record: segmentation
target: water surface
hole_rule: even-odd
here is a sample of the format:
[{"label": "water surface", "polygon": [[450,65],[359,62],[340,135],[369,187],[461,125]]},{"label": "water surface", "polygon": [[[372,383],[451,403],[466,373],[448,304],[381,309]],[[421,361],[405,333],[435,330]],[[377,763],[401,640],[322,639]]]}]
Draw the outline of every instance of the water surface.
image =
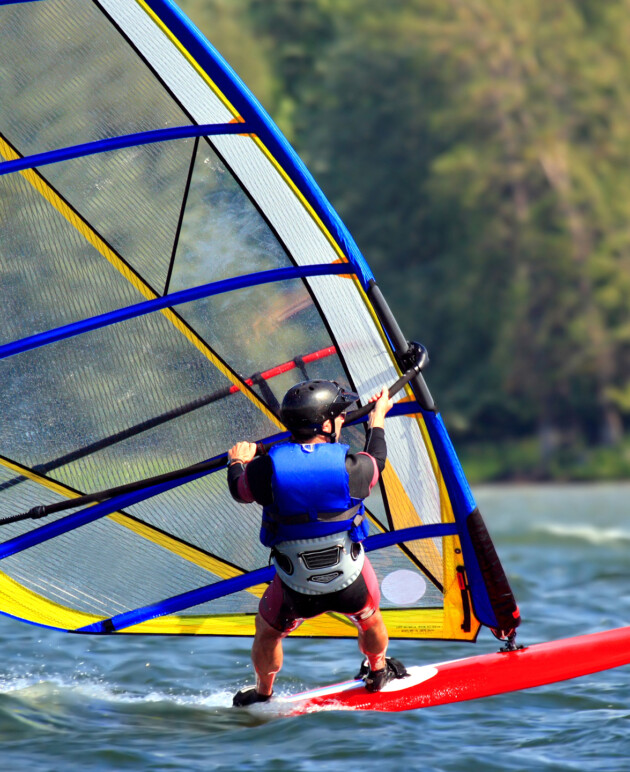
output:
[{"label": "water surface", "polygon": [[[60,634],[0,616],[0,634],[3,656],[0,666],[0,753],[6,769],[31,772],[82,770],[290,770],[401,769],[460,772],[477,765],[485,771],[578,770],[585,772],[627,772],[630,768],[630,666],[532,690],[469,702],[397,714],[325,713],[293,718],[258,716],[230,709],[232,691],[252,678],[248,640],[144,637],[91,637]],[[518,638],[526,644],[630,625],[630,516],[630,484],[590,486],[531,486],[478,488],[474,491],[516,593],[524,620]],[[288,640],[279,690],[294,691],[349,677],[355,673],[359,658],[354,641]],[[422,664],[497,650],[492,635],[483,631],[476,645],[404,641],[391,643],[390,653],[410,664]]]}]

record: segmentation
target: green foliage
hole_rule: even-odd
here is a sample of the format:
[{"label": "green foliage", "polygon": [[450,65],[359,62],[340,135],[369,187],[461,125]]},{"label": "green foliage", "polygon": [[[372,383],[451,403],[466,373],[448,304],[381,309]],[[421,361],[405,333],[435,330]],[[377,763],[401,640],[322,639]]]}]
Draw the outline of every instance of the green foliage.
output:
[{"label": "green foliage", "polygon": [[537,0],[303,0],[188,0],[184,5],[206,31],[278,120],[361,246],[408,336],[423,340],[431,354],[430,382],[442,409],[464,438],[539,436],[536,464],[580,465],[570,448],[619,444],[630,409],[630,164],[630,18],[628,0],[567,0],[561,3]]},{"label": "green foliage", "polygon": [[600,481],[626,479],[630,477],[630,444],[626,441],[614,448],[606,447],[588,447],[581,445],[561,450],[548,462],[541,462],[539,445],[535,437],[518,439],[504,439],[498,442],[458,443],[458,452],[468,479],[472,485],[483,482],[528,481],[546,482],[579,481]]}]

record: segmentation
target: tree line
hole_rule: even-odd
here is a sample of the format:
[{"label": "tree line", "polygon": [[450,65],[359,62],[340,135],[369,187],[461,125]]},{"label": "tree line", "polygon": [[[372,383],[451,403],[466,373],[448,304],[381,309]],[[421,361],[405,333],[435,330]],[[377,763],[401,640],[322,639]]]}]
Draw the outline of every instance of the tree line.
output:
[{"label": "tree line", "polygon": [[537,436],[543,462],[567,446],[618,446],[630,415],[630,47],[630,0],[413,0],[182,0],[182,6],[245,80],[289,138],[357,240],[407,335],[424,342],[432,356],[427,378],[452,428],[466,440]]}]

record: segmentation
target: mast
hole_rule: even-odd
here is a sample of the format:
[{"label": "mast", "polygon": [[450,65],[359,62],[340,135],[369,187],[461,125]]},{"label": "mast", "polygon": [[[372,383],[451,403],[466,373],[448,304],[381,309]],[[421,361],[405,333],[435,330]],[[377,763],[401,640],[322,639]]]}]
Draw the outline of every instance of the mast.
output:
[{"label": "mast", "polygon": [[[498,639],[506,641],[509,649],[513,647],[517,628],[521,621],[520,612],[501,562],[481,514],[477,507],[462,468],[444,424],[422,374],[418,372],[409,384],[419,404],[437,456],[451,502],[462,546],[464,566],[458,567],[458,578],[463,597],[469,594],[475,614],[481,623],[489,627]],[[381,291],[375,281],[371,279],[367,293],[381,325],[393,348],[395,357],[400,367],[404,370],[408,361],[414,354],[419,344],[407,341]]]}]

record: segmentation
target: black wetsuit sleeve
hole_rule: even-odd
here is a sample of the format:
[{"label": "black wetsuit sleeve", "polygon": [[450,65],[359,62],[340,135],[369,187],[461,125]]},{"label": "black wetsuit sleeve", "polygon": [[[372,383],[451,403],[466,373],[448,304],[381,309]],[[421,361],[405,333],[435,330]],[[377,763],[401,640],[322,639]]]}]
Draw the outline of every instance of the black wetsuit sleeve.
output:
[{"label": "black wetsuit sleeve", "polygon": [[228,484],[230,493],[235,500],[244,503],[251,503],[240,497],[238,489],[240,478],[245,474],[248,489],[255,501],[262,505],[268,505],[272,503],[272,490],[271,486],[272,468],[271,458],[267,456],[260,456],[255,458],[247,465],[237,463],[232,465],[228,469]]},{"label": "black wetsuit sleeve", "polygon": [[384,429],[375,428],[368,431],[363,453],[349,454],[346,458],[346,466],[349,476],[349,483],[350,495],[355,498],[365,499],[369,494],[371,489],[384,469],[387,453]]},{"label": "black wetsuit sleeve", "polygon": [[381,428],[368,429],[364,451],[372,456],[376,460],[379,472],[383,472],[387,456],[387,449],[385,437],[385,430]]}]

